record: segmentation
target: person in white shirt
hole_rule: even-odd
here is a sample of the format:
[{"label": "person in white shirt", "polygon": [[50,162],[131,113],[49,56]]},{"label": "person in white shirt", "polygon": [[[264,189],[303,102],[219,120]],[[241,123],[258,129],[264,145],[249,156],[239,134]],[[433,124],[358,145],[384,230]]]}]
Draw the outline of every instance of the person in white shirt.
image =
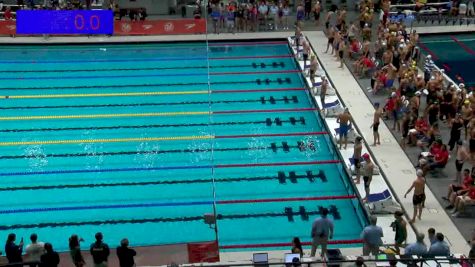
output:
[{"label": "person in white shirt", "polygon": [[[37,234],[33,233],[30,237],[31,243],[27,246],[25,251],[27,256],[27,261],[38,262],[40,262],[41,256],[45,253],[44,244],[43,242],[38,242],[38,239]],[[29,265],[32,266],[38,266],[36,265]]]}]

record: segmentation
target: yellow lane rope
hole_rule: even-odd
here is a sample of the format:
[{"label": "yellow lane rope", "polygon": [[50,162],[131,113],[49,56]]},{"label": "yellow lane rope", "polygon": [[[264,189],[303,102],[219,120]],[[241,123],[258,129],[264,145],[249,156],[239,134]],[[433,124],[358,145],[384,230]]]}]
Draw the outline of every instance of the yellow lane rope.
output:
[{"label": "yellow lane rope", "polygon": [[171,116],[194,115],[207,115],[211,112],[207,111],[200,111],[196,112],[172,112],[150,113],[136,113],[114,114],[101,114],[79,115],[59,115],[37,116],[26,116],[4,117],[0,117],[0,121],[26,120],[37,120],[60,119],[85,119],[108,118],[131,117],[148,117],[167,116]]},{"label": "yellow lane rope", "polygon": [[70,140],[61,140],[39,141],[32,141],[10,142],[0,142],[0,146],[6,146],[29,145],[44,145],[67,144],[95,143],[106,143],[129,142],[156,141],[166,141],[189,140],[202,140],[213,139],[216,137],[212,135],[202,135],[200,136],[188,136],[166,137],[159,137],[137,138],[126,138],[104,139],[92,139]]},{"label": "yellow lane rope", "polygon": [[29,99],[52,98],[64,98],[87,97],[113,97],[120,96],[118,97],[125,96],[139,96],[162,95],[178,95],[201,94],[208,94],[208,90],[202,90],[198,91],[175,91],[155,92],[151,92],[119,93],[107,93],[85,94],[56,94],[34,95],[20,95],[4,96],[0,96],[0,98],[17,99]]}]

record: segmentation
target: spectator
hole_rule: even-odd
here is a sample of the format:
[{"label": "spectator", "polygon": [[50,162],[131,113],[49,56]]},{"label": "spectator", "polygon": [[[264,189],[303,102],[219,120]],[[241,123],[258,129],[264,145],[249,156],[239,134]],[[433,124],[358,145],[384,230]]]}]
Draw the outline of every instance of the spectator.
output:
[{"label": "spectator", "polygon": [[316,219],[313,223],[311,233],[312,240],[311,257],[314,257],[320,244],[322,248],[321,256],[323,257],[327,252],[327,246],[328,240],[333,238],[334,226],[333,221],[326,217],[329,213],[328,209],[324,208],[321,211],[321,218]]},{"label": "spectator", "polygon": [[437,233],[436,236],[436,240],[430,247],[428,253],[428,255],[433,256],[450,256],[450,249],[448,245],[444,240],[444,235],[441,233]]},{"label": "spectator", "polygon": [[468,204],[475,204],[475,185],[471,185],[471,186],[468,192],[461,196],[457,196],[453,204],[454,208],[451,212],[453,217],[459,217],[465,210],[465,206]]},{"label": "spectator", "polygon": [[10,6],[6,7],[4,14],[4,19],[7,20],[13,20],[13,14],[10,7],[8,7]]},{"label": "spectator", "polygon": [[365,163],[363,167],[363,178],[364,184],[365,196],[362,201],[367,201],[368,198],[370,194],[370,187],[372,180],[372,179],[374,172],[374,165],[371,160],[370,155],[366,153],[362,155],[363,160],[364,158]]},{"label": "spectator", "polygon": [[108,245],[103,242],[103,237],[102,233],[99,232],[95,234],[95,236],[96,241],[90,245],[90,252],[93,258],[94,266],[95,267],[106,267],[108,266],[107,262],[110,251]]},{"label": "spectator", "polygon": [[116,252],[119,260],[120,266],[121,267],[131,267],[135,266],[134,257],[135,255],[136,257],[136,252],[135,250],[128,247],[129,243],[128,239],[125,238],[121,240],[121,243],[119,247],[117,247]]},{"label": "spectator", "polygon": [[427,254],[427,247],[424,242],[425,235],[423,234],[418,234],[416,237],[417,242],[409,244],[405,247],[405,255],[409,255],[424,256]]},{"label": "spectator", "polygon": [[[44,244],[43,242],[38,242],[37,240],[37,236],[34,232],[30,237],[31,243],[25,249],[28,261],[39,262],[40,262],[40,257],[45,253]],[[30,264],[30,266],[37,266],[37,264]]]},{"label": "spectator", "polygon": [[406,193],[405,192],[404,199],[414,188],[414,192],[412,200],[414,208],[413,216],[410,222],[414,223],[417,216],[419,220],[421,220],[422,210],[425,200],[426,196],[425,195],[425,185],[426,181],[423,175],[424,175],[423,171],[419,169],[415,172],[417,176],[416,179]]},{"label": "spectator", "polygon": [[436,238],[436,232],[434,228],[429,228],[428,231],[428,238],[431,246],[433,244],[437,241]]},{"label": "spectator", "polygon": [[298,237],[294,237],[292,241],[292,245],[291,252],[294,254],[299,254],[301,258],[302,256],[303,258],[303,250],[301,242],[299,238]]},{"label": "spectator", "polygon": [[433,170],[437,168],[445,168],[446,165],[449,159],[449,154],[448,152],[445,144],[443,144],[440,151],[434,155],[434,160],[424,167],[424,171]]},{"label": "spectator", "polygon": [[407,236],[407,231],[406,227],[407,225],[402,216],[403,216],[403,212],[401,211],[396,211],[394,215],[395,217],[395,221],[390,225],[395,233],[395,249],[398,254],[400,253],[400,247],[406,242]]},{"label": "spectator", "polygon": [[[451,184],[448,186],[448,190],[447,197],[443,197],[443,199],[448,201],[451,203],[453,203],[454,194],[455,192],[455,196],[460,196],[464,194],[469,191],[470,187],[474,182],[474,180],[472,177],[469,169],[465,169],[464,171],[463,178],[463,182],[460,184]],[[446,209],[451,209],[453,208],[453,204],[451,204],[446,207]]]},{"label": "spectator", "polygon": [[366,264],[364,262],[364,258],[360,256],[358,257],[357,258],[355,262],[355,266],[358,267],[366,267]]},{"label": "spectator", "polygon": [[456,155],[455,165],[456,169],[456,177],[452,180],[457,182],[458,183],[462,183],[461,178],[462,174],[461,174],[463,166],[466,160],[470,158],[470,154],[469,153],[463,144],[463,141],[460,140],[457,142]]},{"label": "spectator", "polygon": [[80,242],[84,240],[76,235],[72,235],[69,239],[69,245],[70,253],[72,260],[73,263],[75,267],[81,267],[85,266],[85,262],[83,257],[81,253],[80,244]]},{"label": "spectator", "polygon": [[60,261],[59,254],[55,251],[53,249],[52,245],[49,243],[45,243],[44,246],[44,248],[46,252],[45,254],[41,255],[40,259],[41,265],[40,263],[40,267],[56,267],[58,266]]},{"label": "spectator", "polygon": [[[23,242],[23,237],[21,240],[19,244],[17,245],[15,244],[16,236],[14,233],[10,233],[12,234],[9,234],[6,242],[5,249],[6,256],[10,264],[15,263],[20,263],[24,260],[22,260]],[[17,265],[10,265],[13,267],[19,267],[23,265],[19,264]]]},{"label": "spectator", "polygon": [[383,234],[382,228],[376,225],[377,221],[377,217],[375,216],[371,216],[370,219],[370,225],[364,228],[362,234],[361,232],[361,237],[363,240],[363,256],[367,256],[371,254],[375,256],[379,254],[379,248],[382,244],[382,240]]}]

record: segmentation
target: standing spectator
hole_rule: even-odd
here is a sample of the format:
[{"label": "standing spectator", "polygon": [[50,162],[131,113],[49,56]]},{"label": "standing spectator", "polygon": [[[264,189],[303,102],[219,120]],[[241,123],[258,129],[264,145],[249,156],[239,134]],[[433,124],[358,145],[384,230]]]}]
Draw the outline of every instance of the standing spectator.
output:
[{"label": "standing spectator", "polygon": [[436,233],[435,229],[431,227],[431,228],[428,229],[428,237],[430,244],[431,245],[435,243],[436,241]]},{"label": "standing spectator", "polygon": [[90,247],[90,252],[93,258],[94,266],[95,267],[106,267],[108,266],[107,261],[110,251],[108,245],[103,242],[103,236],[101,232],[99,232],[95,234],[95,236],[96,242],[92,243]]},{"label": "standing spectator", "polygon": [[296,26],[302,28],[303,26],[303,21],[305,18],[305,10],[301,3],[299,3],[296,10]]},{"label": "standing spectator", "polygon": [[271,2],[270,6],[269,7],[269,21],[273,23],[268,24],[270,25],[269,26],[270,30],[277,30],[278,21],[278,17],[279,7],[274,3],[276,2]]},{"label": "standing spectator", "polygon": [[372,181],[372,177],[374,172],[374,165],[372,162],[368,153],[362,154],[362,158],[366,161],[365,162],[363,169],[363,178],[364,184],[365,196],[362,201],[367,201],[368,198],[370,194],[370,185]]},{"label": "standing spectator", "polygon": [[57,267],[60,261],[60,259],[58,254],[55,250],[54,252],[52,245],[49,243],[45,243],[44,246],[46,253],[41,256],[40,259],[40,263],[41,261],[40,267]]},{"label": "standing spectator", "polygon": [[382,244],[382,240],[383,234],[382,228],[376,225],[377,221],[377,217],[376,216],[372,216],[371,215],[370,220],[371,225],[367,226],[364,228],[362,234],[361,232],[361,237],[363,240],[363,255],[368,257],[371,253],[374,257],[375,256],[379,254],[379,248]]},{"label": "standing spectator", "polygon": [[[23,261],[22,259],[23,241],[23,237],[21,240],[19,244],[17,245],[15,244],[16,236],[14,233],[12,233],[8,235],[8,236],[5,247],[5,252],[9,263],[20,263]],[[17,264],[19,265],[10,265],[13,267],[19,267],[23,265],[21,264]]]},{"label": "standing spectator", "polygon": [[329,213],[328,209],[324,208],[321,211],[321,218],[316,219],[313,223],[311,232],[312,242],[311,253],[311,257],[314,257],[320,244],[322,248],[321,256],[323,257],[327,252],[327,246],[328,240],[333,238],[334,226],[333,221],[326,217]]},{"label": "standing spectator", "polygon": [[317,1],[313,8],[314,17],[316,25],[317,26],[319,26],[319,21],[322,7],[321,9],[321,6],[320,1]]},{"label": "standing spectator", "polygon": [[116,252],[119,260],[120,266],[121,267],[131,267],[135,266],[134,257],[135,255],[136,257],[136,252],[135,250],[128,247],[129,243],[128,239],[125,238],[121,240],[121,243],[119,247],[117,247]]},{"label": "standing spectator", "polygon": [[359,184],[360,182],[361,175],[360,171],[361,165],[362,148],[363,148],[362,142],[362,138],[361,136],[357,136],[355,139],[354,146],[353,158],[356,177],[354,180],[356,184]]},{"label": "standing spectator", "polygon": [[405,255],[409,255],[424,256],[427,254],[427,247],[424,242],[425,235],[423,234],[418,234],[416,237],[417,242],[409,244],[405,247]]},{"label": "standing spectator", "polygon": [[299,238],[298,237],[294,237],[292,241],[292,244],[291,253],[295,254],[299,254],[302,258],[303,256],[303,250],[301,242]]},{"label": "standing spectator", "polygon": [[394,215],[395,217],[395,221],[390,225],[395,233],[395,249],[398,255],[400,253],[400,249],[406,241],[407,237],[407,230],[406,228],[407,224],[403,218],[403,212],[401,211],[396,211]]},{"label": "standing spectator", "polygon": [[81,253],[80,244],[80,242],[84,240],[76,235],[72,235],[69,239],[69,245],[70,253],[72,260],[73,263],[75,267],[81,267],[85,266],[85,262],[83,257]]},{"label": "standing spectator", "polygon": [[310,19],[310,15],[312,7],[312,0],[304,0],[304,7],[305,15],[305,19],[308,20]]},{"label": "standing spectator", "polygon": [[414,192],[412,200],[414,208],[413,215],[413,216],[410,222],[413,223],[415,222],[416,216],[421,220],[422,210],[425,200],[426,196],[425,195],[425,185],[426,181],[424,177],[424,172],[420,169],[419,168],[416,172],[417,177],[415,181],[413,182],[411,186],[405,194],[404,197],[406,198],[407,194],[409,194],[414,188]]},{"label": "standing spectator", "polygon": [[470,155],[463,143],[462,139],[457,142],[456,155],[455,163],[456,171],[456,177],[452,180],[458,182],[456,183],[461,183],[462,170],[465,160],[469,159]]},{"label": "standing spectator", "polygon": [[[31,243],[25,249],[28,261],[36,262],[40,262],[40,257],[45,253],[44,244],[43,242],[38,242],[37,239],[38,239],[36,234],[34,232],[30,237]],[[30,266],[37,266],[37,264],[30,264]]]},{"label": "standing spectator", "polygon": [[8,7],[10,6],[6,7],[4,14],[4,19],[7,20],[11,20],[13,19],[13,15],[10,7]]},{"label": "standing spectator", "polygon": [[288,30],[289,28],[289,22],[290,12],[290,8],[287,2],[286,1],[282,8],[283,22],[283,28],[284,30]]},{"label": "standing spectator", "polygon": [[436,240],[430,247],[428,253],[429,256],[450,256],[450,249],[448,245],[444,240],[444,235],[441,233],[437,233],[436,236]]}]

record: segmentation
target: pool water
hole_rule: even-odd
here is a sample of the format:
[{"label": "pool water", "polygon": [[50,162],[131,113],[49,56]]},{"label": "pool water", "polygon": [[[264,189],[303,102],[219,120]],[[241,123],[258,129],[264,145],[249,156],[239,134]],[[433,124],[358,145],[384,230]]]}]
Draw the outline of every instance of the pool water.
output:
[{"label": "pool water", "polygon": [[216,214],[219,245],[224,249],[236,249],[243,245],[270,244],[271,249],[295,236],[308,241],[312,221],[318,217],[321,207],[329,208],[336,227],[334,239],[343,243],[357,239],[366,222],[362,209],[318,112],[310,99],[287,43],[278,41],[264,41],[252,43],[225,42],[219,43],[196,43],[42,46],[1,46],[0,121],[0,237],[12,232],[26,239],[32,232],[37,233],[42,241],[51,241],[57,250],[66,251],[70,234],[77,234],[90,243],[95,232],[102,231],[108,244],[114,245],[127,236],[133,246],[143,246],[216,240],[215,231],[203,221],[204,214]]},{"label": "pool water", "polygon": [[420,45],[424,54],[431,54],[435,63],[439,68],[444,69],[453,81],[457,83],[465,83],[466,86],[473,87],[475,86],[475,77],[473,71],[475,68],[475,39],[473,34],[442,34],[432,35],[421,35]]}]

